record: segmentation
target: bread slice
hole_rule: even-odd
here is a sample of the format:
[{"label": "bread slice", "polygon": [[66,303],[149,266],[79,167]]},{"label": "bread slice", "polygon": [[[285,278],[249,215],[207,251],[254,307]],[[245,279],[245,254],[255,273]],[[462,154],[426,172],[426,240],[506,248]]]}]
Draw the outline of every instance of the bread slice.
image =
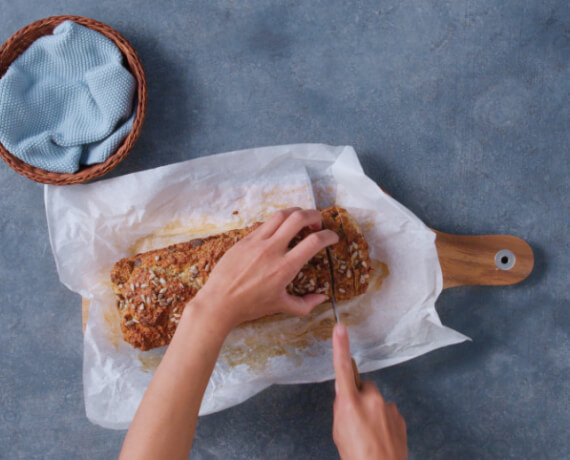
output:
[{"label": "bread slice", "polygon": [[[111,272],[111,280],[120,318],[120,325],[125,341],[137,348],[147,350],[169,344],[186,305],[206,282],[212,270],[227,250],[244,237],[259,227],[262,223],[257,223],[249,227],[226,232],[206,238],[194,240],[139,254],[119,260]],[[329,248],[333,265],[335,281],[335,297],[337,301],[350,299],[365,292],[368,286],[368,279],[371,268],[367,244],[356,222],[345,209],[337,207],[331,207],[321,211],[324,227],[335,231],[340,237],[339,242]],[[306,264],[287,287],[287,291],[295,296],[311,293],[321,293],[330,298],[332,291],[331,272],[326,251],[322,250]],[[311,231],[304,228],[291,242],[290,247],[294,246]]]}]

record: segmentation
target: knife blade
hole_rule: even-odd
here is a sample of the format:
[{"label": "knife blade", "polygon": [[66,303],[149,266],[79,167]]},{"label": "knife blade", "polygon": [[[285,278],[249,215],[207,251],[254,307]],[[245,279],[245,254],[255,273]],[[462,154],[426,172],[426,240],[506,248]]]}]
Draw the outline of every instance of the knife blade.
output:
[{"label": "knife blade", "polygon": [[[329,263],[329,269],[331,277],[331,302],[335,319],[337,324],[340,323],[340,319],[336,302],[335,291],[334,270],[333,266],[332,259],[329,248],[327,246],[326,249],[327,258]],[[357,366],[355,361],[351,356],[351,361],[354,375],[354,379],[356,387],[360,391],[362,386]],[[324,221],[323,223],[323,229],[324,227]]]},{"label": "knife blade", "polygon": [[327,246],[326,251],[327,257],[329,264],[329,270],[331,277],[331,302],[336,322],[336,323],[340,323],[340,320],[336,303],[335,292],[334,270],[333,267],[332,259],[329,248]]}]

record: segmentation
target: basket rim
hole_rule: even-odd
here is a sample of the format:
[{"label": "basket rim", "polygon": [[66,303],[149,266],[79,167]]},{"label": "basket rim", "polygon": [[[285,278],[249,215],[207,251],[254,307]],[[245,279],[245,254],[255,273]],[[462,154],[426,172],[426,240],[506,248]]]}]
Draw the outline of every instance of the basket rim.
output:
[{"label": "basket rim", "polygon": [[[0,80],[15,59],[29,47],[34,40],[24,46],[19,53],[7,59],[6,54],[32,33],[45,28],[48,33],[64,21],[69,20],[99,32],[114,42],[124,56],[124,63],[136,81],[136,92],[134,104],[135,118],[131,130],[118,148],[104,162],[81,167],[76,173],[58,173],[45,170],[28,164],[13,155],[0,143],[0,157],[16,172],[38,183],[57,185],[69,185],[83,183],[101,176],[107,173],[117,166],[128,154],[139,137],[141,132],[146,113],[147,97],[147,84],[141,60],[134,48],[122,35],[110,26],[99,21],[87,17],[71,15],[57,15],[37,20],[27,25],[19,30],[0,46]],[[5,65],[5,71],[1,70]],[[39,36],[48,35],[43,33]]]}]

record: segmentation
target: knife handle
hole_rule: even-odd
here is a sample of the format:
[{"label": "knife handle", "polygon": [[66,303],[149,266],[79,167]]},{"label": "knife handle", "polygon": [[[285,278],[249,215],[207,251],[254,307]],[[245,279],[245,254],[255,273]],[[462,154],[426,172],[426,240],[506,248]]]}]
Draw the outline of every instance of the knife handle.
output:
[{"label": "knife handle", "polygon": [[362,387],[362,385],[359,373],[355,360],[352,357],[351,360],[354,376],[355,384],[358,390],[360,391]]}]

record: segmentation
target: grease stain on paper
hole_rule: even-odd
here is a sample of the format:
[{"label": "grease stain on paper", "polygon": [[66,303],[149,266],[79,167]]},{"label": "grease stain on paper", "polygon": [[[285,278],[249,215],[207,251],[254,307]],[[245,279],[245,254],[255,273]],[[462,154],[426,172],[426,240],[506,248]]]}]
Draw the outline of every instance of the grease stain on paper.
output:
[{"label": "grease stain on paper", "polygon": [[148,373],[154,373],[158,367],[163,357],[163,353],[157,354],[155,350],[154,352],[141,352],[137,357],[137,358],[141,365],[140,368],[143,372]]},{"label": "grease stain on paper", "polygon": [[275,187],[269,190],[263,188],[258,192],[264,205],[257,207],[249,206],[244,198],[235,201],[226,215],[217,208],[215,212],[202,214],[199,218],[178,219],[170,222],[158,229],[138,239],[129,247],[127,252],[129,256],[152,250],[163,248],[171,245],[185,242],[195,238],[203,238],[235,229],[244,228],[258,222],[266,221],[275,211],[291,207],[285,196],[290,195],[295,202],[300,202],[300,197],[304,196],[305,208],[313,208],[312,194],[307,190],[311,187],[305,186],[290,187],[285,190],[281,187]]},{"label": "grease stain on paper", "polygon": [[120,323],[119,319],[118,314],[115,310],[115,305],[111,304],[110,306],[106,308],[103,312],[103,318],[107,327],[106,331],[108,340],[113,346],[117,351],[119,347],[119,343],[123,340],[123,336],[122,332],[120,328]]},{"label": "grease stain on paper", "polygon": [[130,256],[149,251],[166,247],[175,244],[186,242],[194,238],[203,237],[237,228],[233,223],[228,224],[224,226],[209,222],[205,219],[200,219],[186,222],[174,221],[167,224],[163,227],[144,236],[136,240],[128,249],[128,255]]}]

